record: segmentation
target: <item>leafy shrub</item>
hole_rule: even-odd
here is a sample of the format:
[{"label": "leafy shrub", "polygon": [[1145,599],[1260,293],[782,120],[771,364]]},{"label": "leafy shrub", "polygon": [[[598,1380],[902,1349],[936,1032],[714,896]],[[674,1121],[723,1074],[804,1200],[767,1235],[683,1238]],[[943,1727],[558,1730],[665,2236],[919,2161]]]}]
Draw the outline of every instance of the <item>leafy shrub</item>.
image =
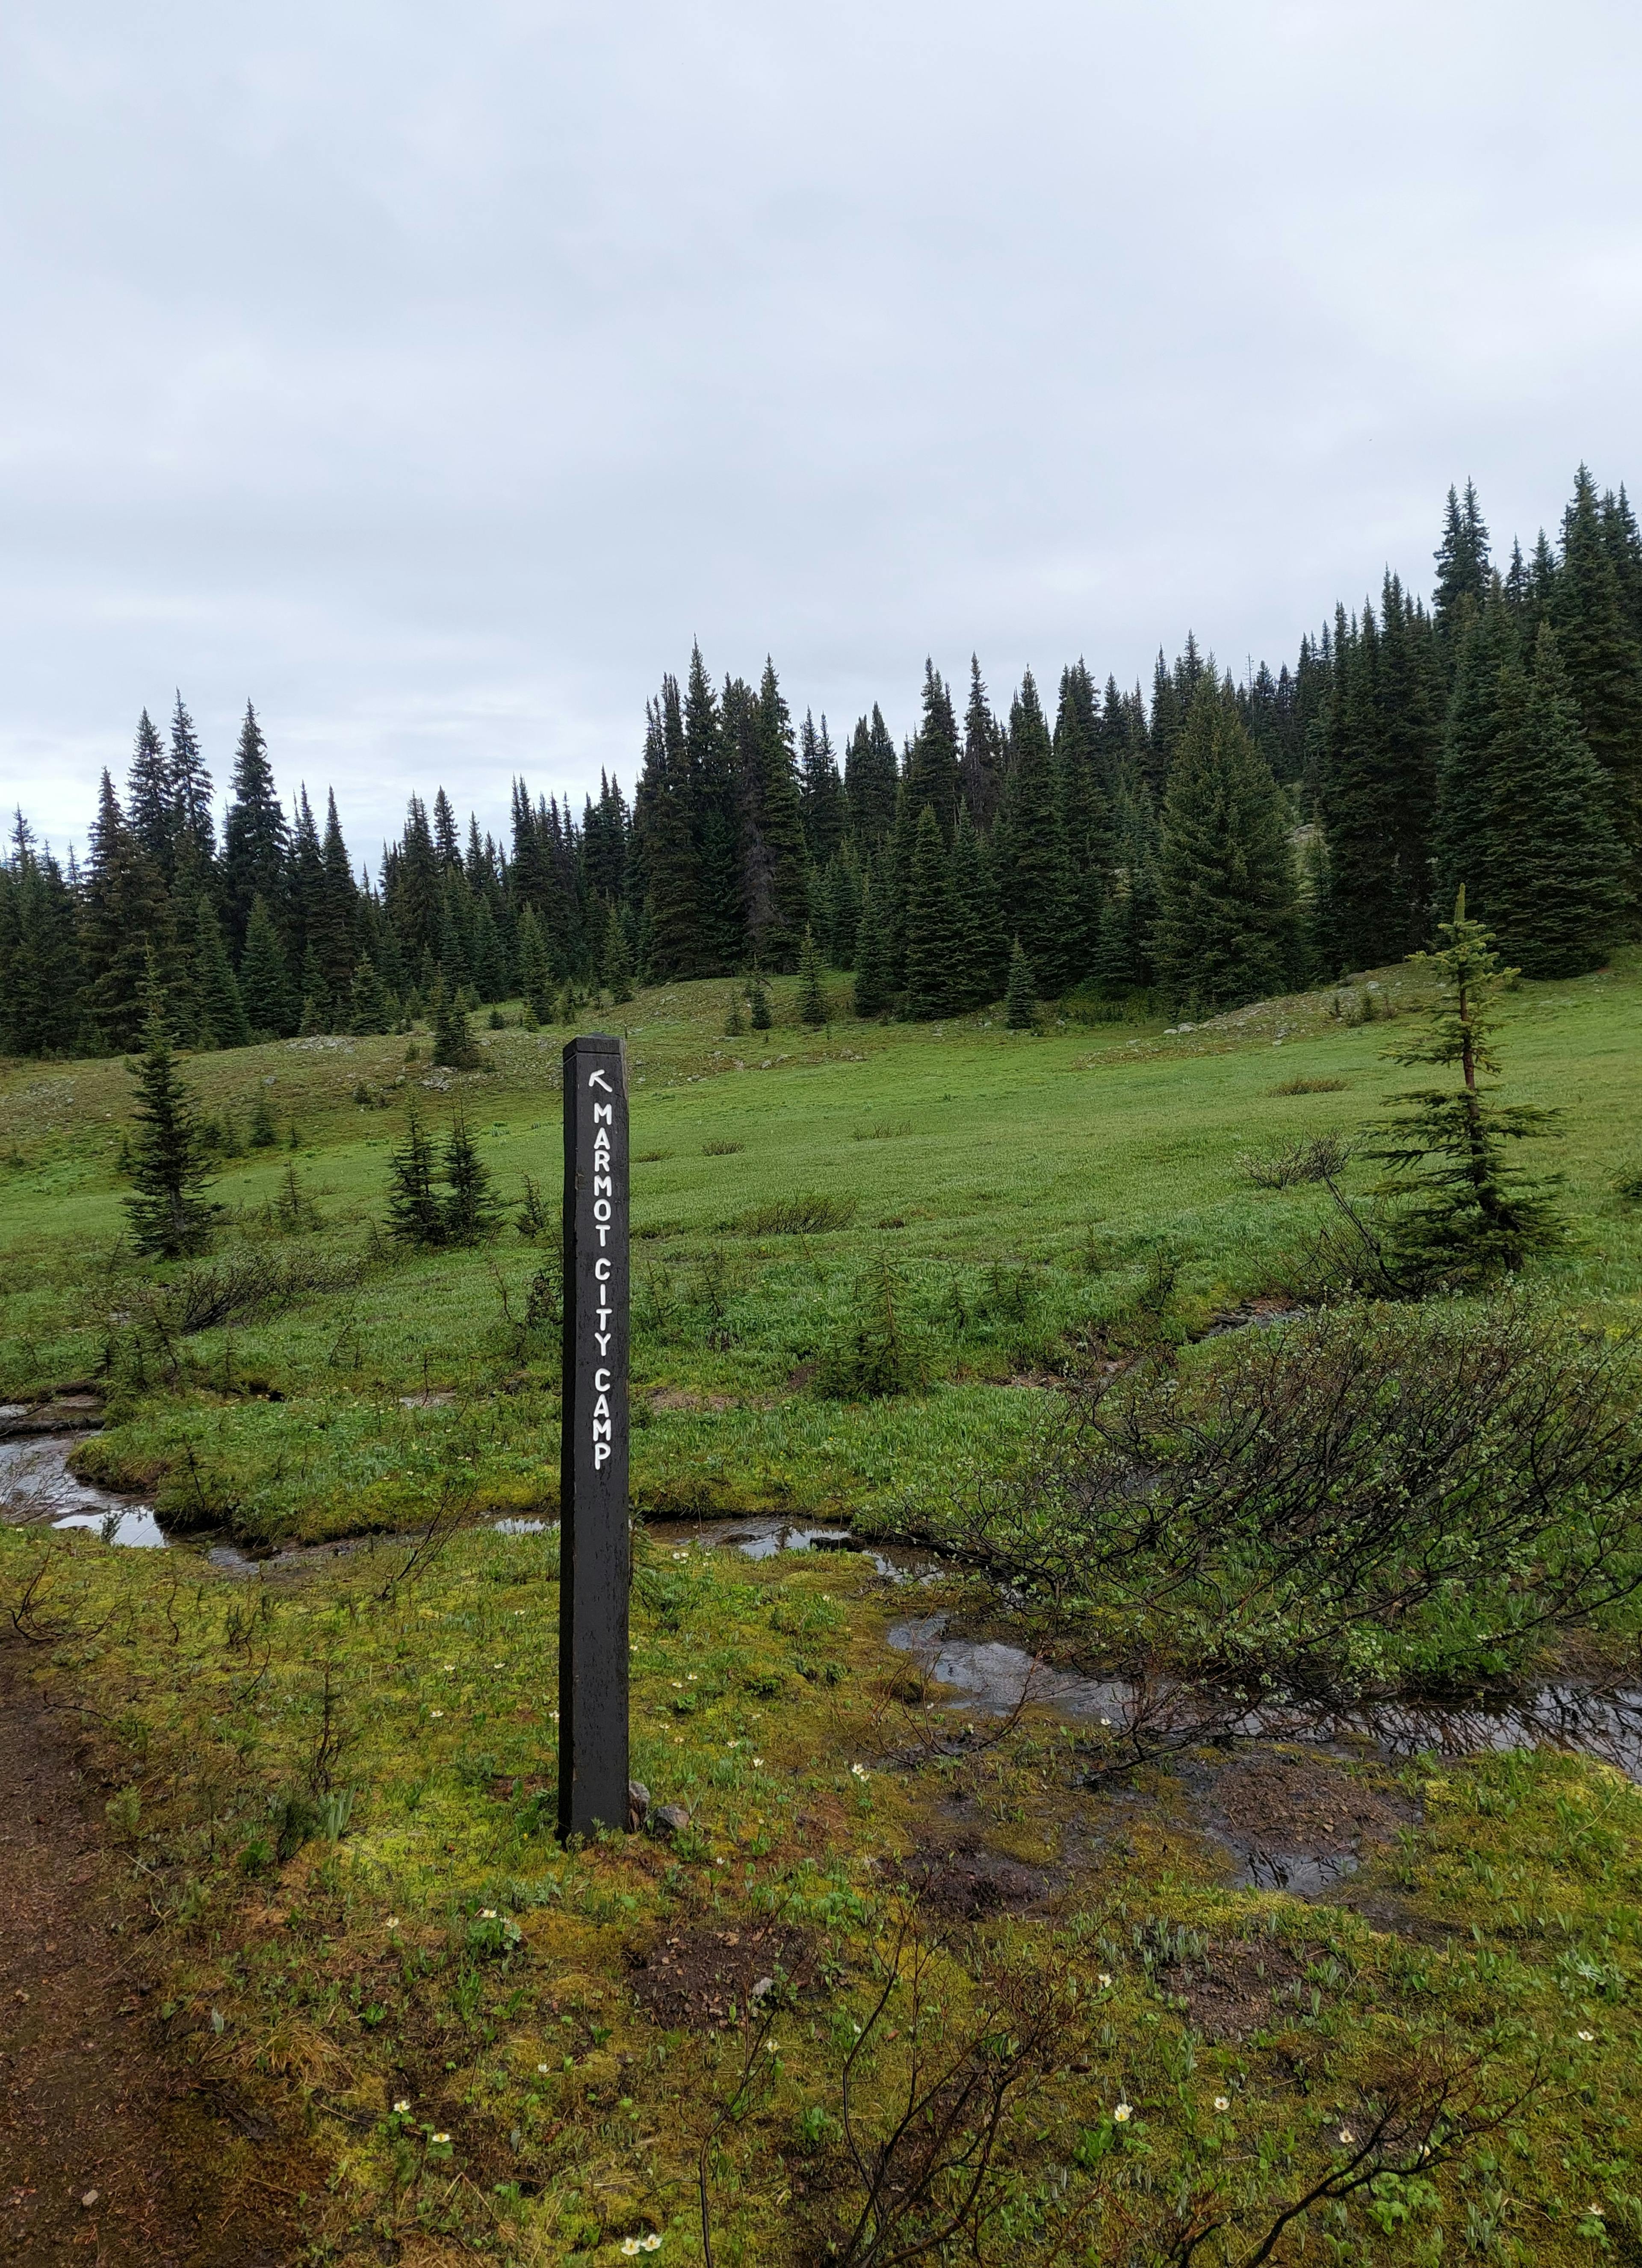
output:
[{"label": "leafy shrub", "polygon": [[1642,1594],[1642,1420],[1638,1410],[1634,1341],[1609,1344],[1508,1306],[1476,1310],[1455,1305],[1432,1311],[1353,1305],[1321,1313],[1238,1346],[1189,1381],[1157,1357],[1071,1391],[1063,1418],[1018,1472],[986,1492],[962,1528],[965,1550],[1081,1628],[1086,1647],[1143,1675],[1206,1681],[1227,1696],[1355,1700],[1462,1692],[1523,1675],[1550,1633],[1599,1618]]}]

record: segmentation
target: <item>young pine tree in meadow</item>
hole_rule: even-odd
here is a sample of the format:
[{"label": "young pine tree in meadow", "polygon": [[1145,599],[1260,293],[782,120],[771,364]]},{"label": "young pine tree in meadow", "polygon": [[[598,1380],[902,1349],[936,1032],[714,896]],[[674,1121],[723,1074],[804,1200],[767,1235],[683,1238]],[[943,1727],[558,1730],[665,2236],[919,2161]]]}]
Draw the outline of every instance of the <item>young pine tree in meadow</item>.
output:
[{"label": "young pine tree in meadow", "polygon": [[1487,858],[1488,902],[1502,948],[1529,977],[1562,979],[1600,966],[1620,932],[1624,917],[1624,854],[1609,818],[1608,784],[1579,729],[1552,629],[1548,622],[1539,630],[1531,678],[1515,663],[1501,674],[1498,745],[1491,776],[1493,804]]},{"label": "young pine tree in meadow", "polygon": [[824,1026],[828,1020],[821,958],[812,931],[806,928],[799,963],[797,1004],[800,1023],[810,1027]]},{"label": "young pine tree in meadow", "polygon": [[294,1027],[288,970],[284,954],[266,901],[259,893],[251,904],[239,981],[243,1006],[253,1033],[261,1039],[289,1036]]},{"label": "young pine tree in meadow", "polygon": [[1155,946],[1160,972],[1174,1002],[1213,1013],[1283,990],[1293,971],[1298,939],[1297,893],[1285,805],[1267,764],[1255,750],[1231,698],[1209,675],[1199,684],[1178,744],[1163,812],[1158,866],[1159,914]]},{"label": "young pine tree in meadow", "polygon": [[755,962],[747,983],[750,1028],[755,1031],[767,1031],[772,1027],[773,1017],[769,989]]},{"label": "young pine tree in meadow", "polygon": [[925,1020],[950,1013],[957,1005],[960,936],[959,912],[953,884],[952,867],[937,810],[931,803],[925,803],[918,821],[905,917],[907,1010],[913,1018]]},{"label": "young pine tree in meadow", "polygon": [[151,948],[147,1013],[143,1055],[134,1071],[137,1087],[136,1130],[130,1145],[132,1193],[125,1201],[137,1251],[157,1258],[176,1258],[202,1251],[209,1242],[218,1208],[209,1199],[205,1137],[193,1099],[177,1069],[154,957]]},{"label": "young pine tree in meadow", "polygon": [[445,1241],[456,1246],[473,1246],[494,1231],[501,1214],[492,1192],[490,1176],[468,1128],[464,1111],[459,1104],[445,1152],[444,1170],[447,1190],[443,1208]]},{"label": "young pine tree in meadow", "polygon": [[1035,1028],[1037,1018],[1036,988],[1031,966],[1018,937],[1012,946],[1005,998],[1005,1016],[1007,1027],[1017,1031]]},{"label": "young pine tree in meadow", "polygon": [[1401,1108],[1377,1129],[1364,1152],[1388,1168],[1377,1193],[1388,1209],[1382,1249],[1387,1272],[1402,1289],[1416,1291],[1477,1284],[1517,1269],[1528,1254],[1557,1240],[1561,1227],[1547,1188],[1527,1180],[1508,1160],[1511,1145],[1553,1134],[1550,1113],[1529,1107],[1501,1105],[1481,1080],[1500,1069],[1491,1044],[1497,992],[1517,972],[1503,968],[1488,930],[1468,917],[1462,888],[1451,920],[1440,925],[1439,949],[1413,958],[1433,971],[1437,989],[1423,1029],[1387,1052],[1404,1064],[1429,1064],[1458,1079],[1458,1084],[1424,1087],[1392,1097]]},{"label": "young pine tree in meadow", "polygon": [[887,940],[879,909],[880,884],[876,875],[870,876],[864,889],[861,913],[857,933],[853,995],[854,1013],[860,1019],[880,1017],[889,1006],[892,996]]},{"label": "young pine tree in meadow", "polygon": [[387,1217],[388,1233],[399,1241],[420,1247],[438,1247],[446,1241],[445,1212],[435,1185],[436,1167],[433,1149],[413,1094],[409,1101],[404,1140],[390,1153]]}]

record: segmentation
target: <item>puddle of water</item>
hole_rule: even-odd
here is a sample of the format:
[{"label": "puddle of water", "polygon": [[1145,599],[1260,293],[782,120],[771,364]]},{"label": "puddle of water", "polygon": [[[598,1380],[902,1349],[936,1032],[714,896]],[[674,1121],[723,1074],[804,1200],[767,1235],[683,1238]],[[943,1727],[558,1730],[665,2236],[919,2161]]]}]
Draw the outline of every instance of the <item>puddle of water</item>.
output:
[{"label": "puddle of water", "polygon": [[769,1517],[741,1516],[696,1522],[656,1521],[649,1523],[651,1532],[662,1543],[683,1535],[703,1548],[733,1547],[751,1559],[763,1560],[784,1552],[845,1551],[860,1553],[871,1558],[878,1574],[899,1581],[928,1580],[942,1572],[942,1563],[934,1555],[896,1544],[868,1543],[844,1528],[799,1523]]},{"label": "puddle of water", "polygon": [[[1546,1747],[1575,1751],[1611,1764],[1642,1783],[1642,1690],[1602,1695],[1569,1685],[1547,1687],[1522,1706],[1496,1711],[1399,1706],[1329,1715],[1271,1709],[1254,1712],[1226,1729],[1237,1736],[1335,1743],[1347,1740],[1366,1741],[1394,1757],[1431,1751],[1449,1756]],[[1035,1665],[1025,1650],[997,1641],[946,1637],[945,1616],[937,1615],[902,1621],[888,1632],[889,1646],[915,1656],[929,1676],[954,1689],[953,1706],[1005,1716],[1020,1705],[1030,1679],[1029,1702],[1073,1719],[1124,1729],[1132,1721],[1140,1696],[1129,1682],[1091,1679]],[[1286,1865],[1298,1870],[1341,1863],[1281,1853],[1250,1853],[1238,1846],[1250,1865]]]},{"label": "puddle of water", "polygon": [[912,1618],[894,1626],[887,1634],[890,1646],[914,1655],[927,1675],[956,1689],[961,1697],[952,1706],[977,1708],[990,1715],[1006,1716],[1020,1706],[1030,1686],[1030,1701],[1067,1717],[1105,1726],[1123,1726],[1132,1700],[1132,1690],[1125,1682],[1093,1680],[1037,1664],[1025,1650],[1000,1642],[945,1638],[945,1615]]},{"label": "puddle of water", "polygon": [[106,1543],[127,1546],[164,1548],[168,1541],[151,1507],[83,1481],[69,1470],[67,1458],[85,1435],[78,1434],[23,1436],[0,1443],[0,1515],[8,1524],[82,1529],[99,1534]]}]

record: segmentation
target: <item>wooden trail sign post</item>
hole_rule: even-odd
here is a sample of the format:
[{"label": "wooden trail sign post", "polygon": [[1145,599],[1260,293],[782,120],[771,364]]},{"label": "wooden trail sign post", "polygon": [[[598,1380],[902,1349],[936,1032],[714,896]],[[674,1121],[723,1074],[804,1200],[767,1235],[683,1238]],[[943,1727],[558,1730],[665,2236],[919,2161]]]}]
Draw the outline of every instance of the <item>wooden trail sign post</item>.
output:
[{"label": "wooden trail sign post", "polygon": [[627,1827],[629,1809],[629,1213],[628,1105],[624,1045],[618,1037],[593,1034],[571,1040],[563,1053],[564,1160],[558,1828],[561,1837]]}]

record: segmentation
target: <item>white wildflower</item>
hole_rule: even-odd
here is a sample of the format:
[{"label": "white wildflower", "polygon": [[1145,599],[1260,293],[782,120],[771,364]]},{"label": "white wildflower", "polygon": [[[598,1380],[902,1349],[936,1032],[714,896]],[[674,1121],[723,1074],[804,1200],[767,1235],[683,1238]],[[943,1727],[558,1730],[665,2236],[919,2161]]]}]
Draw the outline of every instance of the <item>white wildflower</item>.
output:
[{"label": "white wildflower", "polygon": [[1126,2102],[1120,2102],[1116,2108],[1113,2114],[1115,2123],[1127,2123],[1132,2116],[1131,2107]]}]

